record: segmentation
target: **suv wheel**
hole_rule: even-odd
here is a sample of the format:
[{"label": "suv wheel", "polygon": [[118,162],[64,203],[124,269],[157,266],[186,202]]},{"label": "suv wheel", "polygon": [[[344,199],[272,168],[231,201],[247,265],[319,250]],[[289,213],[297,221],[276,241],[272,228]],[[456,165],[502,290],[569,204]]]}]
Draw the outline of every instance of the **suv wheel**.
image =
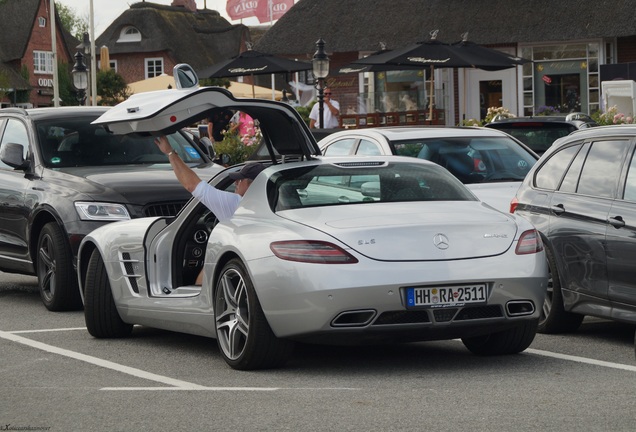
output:
[{"label": "suv wheel", "polygon": [[549,275],[548,287],[540,317],[538,331],[545,334],[571,332],[577,330],[583,321],[584,315],[572,313],[565,311],[563,303],[563,299],[560,280],[555,259],[548,246],[545,249],[548,261]]},{"label": "suv wheel", "polygon": [[73,267],[71,251],[59,226],[55,223],[48,223],[43,228],[38,239],[37,254],[37,273],[40,295],[45,306],[52,311],[76,310],[82,306],[75,272]]}]

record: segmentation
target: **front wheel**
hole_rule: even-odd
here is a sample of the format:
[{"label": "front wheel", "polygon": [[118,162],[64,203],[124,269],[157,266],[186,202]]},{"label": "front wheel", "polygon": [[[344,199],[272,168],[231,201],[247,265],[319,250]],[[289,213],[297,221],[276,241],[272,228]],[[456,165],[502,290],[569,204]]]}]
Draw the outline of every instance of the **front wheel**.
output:
[{"label": "front wheel", "polygon": [[89,261],[84,286],[84,295],[85,303],[84,308],[85,322],[88,330],[91,335],[98,338],[119,338],[128,336],[132,331],[133,325],[125,323],[121,318],[118,312],[112,295],[112,291],[107,272],[105,268],[104,263],[99,251],[94,250]]},{"label": "front wheel", "polygon": [[243,263],[237,259],[232,259],[224,266],[215,285],[215,313],[217,340],[221,353],[228,365],[237,370],[248,370],[272,368],[283,366],[291,355],[293,348],[293,342],[277,338],[272,331],[266,319],[247,271]]},{"label": "front wheel", "polygon": [[70,248],[60,227],[56,223],[52,222],[45,225],[41,231],[38,239],[36,263],[40,296],[46,308],[51,311],[77,310],[81,308],[81,301],[76,276],[73,265],[73,258]]},{"label": "front wheel", "polygon": [[504,331],[482,336],[462,338],[462,341],[468,350],[477,355],[502,355],[515,354],[523,351],[530,346],[537,332],[537,321],[527,321],[522,324],[510,329]]},{"label": "front wheel", "polygon": [[549,277],[547,291],[540,316],[538,331],[541,333],[552,334],[574,331],[578,329],[584,319],[584,315],[582,315],[565,311],[561,286],[560,279],[554,256],[547,246],[545,249],[548,261]]}]

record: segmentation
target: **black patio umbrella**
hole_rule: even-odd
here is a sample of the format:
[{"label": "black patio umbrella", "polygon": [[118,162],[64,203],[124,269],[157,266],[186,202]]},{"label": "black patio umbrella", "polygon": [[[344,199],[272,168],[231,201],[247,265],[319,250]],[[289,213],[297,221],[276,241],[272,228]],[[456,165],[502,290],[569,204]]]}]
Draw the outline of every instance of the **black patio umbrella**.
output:
[{"label": "black patio umbrella", "polygon": [[432,32],[432,39],[428,41],[415,43],[406,47],[396,49],[359,59],[351,63],[351,65],[371,66],[376,65],[384,70],[401,70],[416,67],[424,68],[428,66],[431,70],[429,117],[432,117],[433,72],[435,67],[454,68],[477,68],[487,70],[501,70],[522,64],[529,61],[502,52],[463,41],[456,44],[444,43],[435,39],[437,32]]},{"label": "black patio umbrella", "polygon": [[312,64],[307,62],[298,61],[256,51],[250,49],[228,60],[217,63],[201,71],[199,75],[205,78],[223,78],[241,76],[248,76],[289,72],[294,72],[312,69]]}]

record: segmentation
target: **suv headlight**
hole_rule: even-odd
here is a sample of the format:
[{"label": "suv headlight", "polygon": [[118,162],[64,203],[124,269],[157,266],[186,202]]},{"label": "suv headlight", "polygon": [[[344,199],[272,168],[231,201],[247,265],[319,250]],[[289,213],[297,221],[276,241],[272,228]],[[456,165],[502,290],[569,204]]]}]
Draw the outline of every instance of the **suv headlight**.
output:
[{"label": "suv headlight", "polygon": [[125,206],[120,204],[93,202],[75,202],[75,207],[81,220],[106,221],[128,220],[131,219],[129,214]]}]

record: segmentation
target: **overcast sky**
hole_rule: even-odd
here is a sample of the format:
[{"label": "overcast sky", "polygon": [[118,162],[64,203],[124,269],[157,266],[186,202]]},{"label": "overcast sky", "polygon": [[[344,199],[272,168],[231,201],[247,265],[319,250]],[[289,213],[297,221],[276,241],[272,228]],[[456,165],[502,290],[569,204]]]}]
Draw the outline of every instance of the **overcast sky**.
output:
[{"label": "overcast sky", "polygon": [[[129,8],[130,4],[140,2],[141,0],[55,0],[58,2],[73,9],[80,18],[89,17],[90,7],[90,2],[92,1],[94,14],[95,37],[99,37],[104,30],[124,11]],[[224,18],[229,19],[226,13],[226,0],[196,0],[198,9],[203,9],[205,3],[208,9],[217,10]],[[243,24],[250,25],[258,25],[258,20],[255,18],[250,18],[243,21]],[[170,5],[173,0],[152,0],[153,3],[159,4]],[[234,22],[239,23],[240,21]]]}]

